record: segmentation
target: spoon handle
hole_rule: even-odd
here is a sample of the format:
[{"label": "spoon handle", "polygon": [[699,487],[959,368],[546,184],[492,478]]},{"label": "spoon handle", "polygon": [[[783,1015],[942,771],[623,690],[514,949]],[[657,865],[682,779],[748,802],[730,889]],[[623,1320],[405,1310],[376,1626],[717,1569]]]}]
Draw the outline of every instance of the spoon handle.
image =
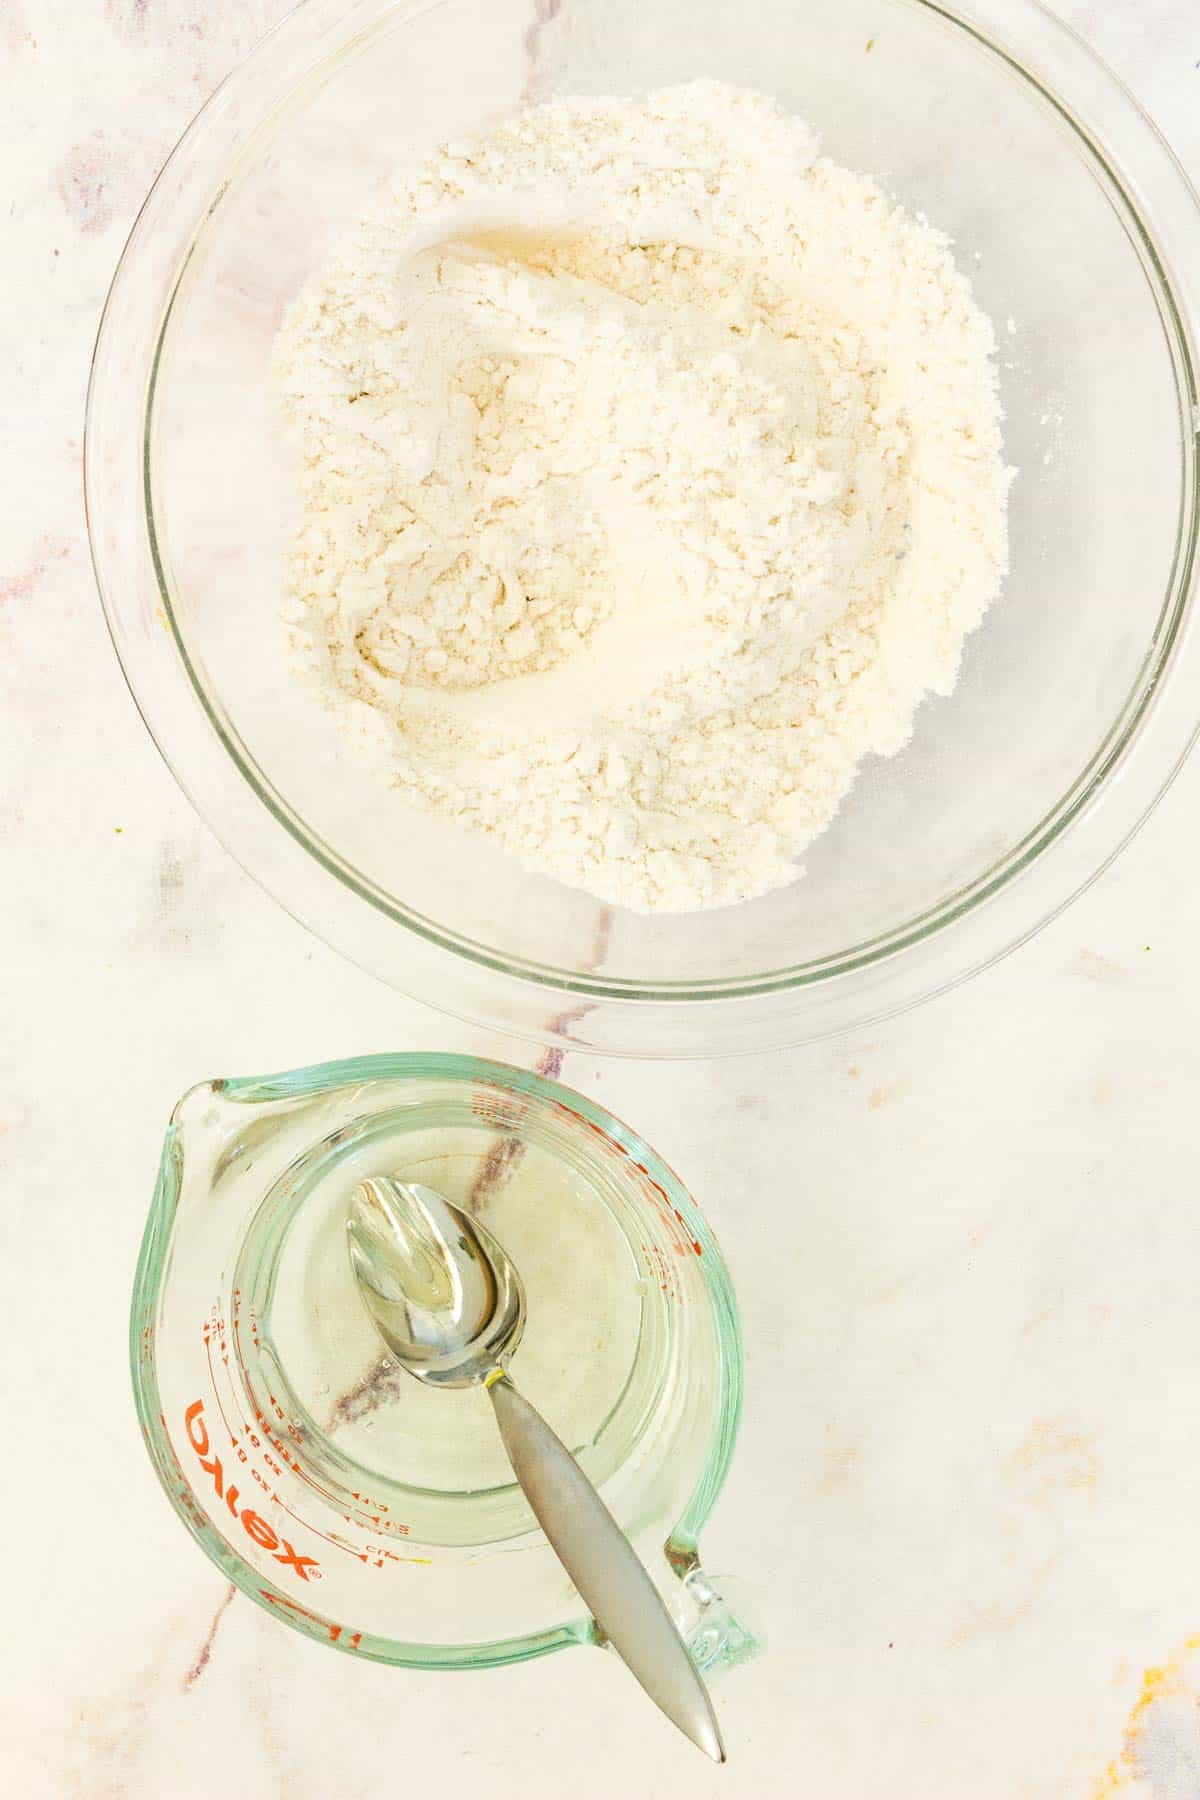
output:
[{"label": "spoon handle", "polygon": [[591,1482],[550,1426],[499,1370],[487,1383],[504,1445],[514,1471],[538,1521],[592,1615],[648,1695],[681,1731],[718,1763],[725,1761],[724,1746],[709,1696],[685,1644],[650,1577]]}]

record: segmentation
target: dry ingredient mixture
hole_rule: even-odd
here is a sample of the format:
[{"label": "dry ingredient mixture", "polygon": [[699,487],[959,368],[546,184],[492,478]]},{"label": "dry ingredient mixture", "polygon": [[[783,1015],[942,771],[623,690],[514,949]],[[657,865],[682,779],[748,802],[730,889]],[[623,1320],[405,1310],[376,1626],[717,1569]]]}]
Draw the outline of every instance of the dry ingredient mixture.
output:
[{"label": "dry ingredient mixture", "polygon": [[629,101],[567,99],[527,111],[474,141],[448,144],[399,180],[295,303],[279,337],[277,374],[303,455],[303,518],[290,554],[288,616],[299,658],[365,743],[386,719],[391,776],[410,799],[492,835],[528,867],[636,911],[686,911],[744,901],[795,879],[799,853],[830,822],[866,753],[892,754],[907,742],[921,697],[953,689],[963,640],[996,595],[1006,568],[1006,498],[993,334],[940,232],[895,204],[874,181],[820,157],[814,132],[763,97],[706,80]]}]

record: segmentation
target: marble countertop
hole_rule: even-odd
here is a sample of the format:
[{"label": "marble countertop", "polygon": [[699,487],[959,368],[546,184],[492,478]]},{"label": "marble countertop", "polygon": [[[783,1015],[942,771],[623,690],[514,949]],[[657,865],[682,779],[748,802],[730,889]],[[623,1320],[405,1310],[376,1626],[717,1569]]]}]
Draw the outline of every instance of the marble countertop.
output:
[{"label": "marble countertop", "polygon": [[[153,1479],[134,1422],[125,1356],[128,1294],[163,1128],[176,1097],[197,1078],[406,1047],[478,1050],[531,1066],[539,1051],[440,1018],[339,961],[252,885],[193,814],[146,737],[114,662],[94,592],[82,524],[79,461],[83,394],[96,319],[125,231],[163,155],[219,78],[286,9],[286,0],[7,0],[3,10],[3,488],[0,503],[0,832],[6,948],[0,1055],[5,1627],[0,1654],[0,1786],[16,1797],[351,1800],[391,1787],[528,1796],[774,1795],[1189,1800],[1200,1794],[1200,1237],[1193,1184],[1200,1050],[1195,759],[1113,871],[1021,953],[947,998],[867,1034],[792,1054],[706,1065],[629,1065],[568,1054],[562,1078],[629,1116],[689,1182],[724,1243],[746,1315],[748,1405],[734,1472],[704,1545],[707,1566],[734,1572],[759,1595],[770,1648],[718,1688],[732,1765],[709,1772],[632,1693],[615,1658],[575,1653],[475,1677],[402,1674],[320,1651],[240,1598],[187,1541]],[[1200,177],[1200,15],[1180,0],[1061,0],[1060,9],[1112,63]]]}]

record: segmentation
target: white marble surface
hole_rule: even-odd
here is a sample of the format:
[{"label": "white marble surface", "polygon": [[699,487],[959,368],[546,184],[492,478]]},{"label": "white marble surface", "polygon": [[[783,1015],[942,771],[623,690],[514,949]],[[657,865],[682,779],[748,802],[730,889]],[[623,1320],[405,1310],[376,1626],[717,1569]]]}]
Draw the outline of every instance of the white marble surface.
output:
[{"label": "white marble surface", "polygon": [[[478,1048],[530,1064],[537,1051],[468,1030],[402,1000],[326,952],[249,883],[193,815],[147,741],[112,659],[87,565],[78,479],[82,397],[95,321],[126,228],[154,169],[199,102],[287,0],[6,0],[0,12],[4,394],[0,417],[0,784],[5,1003],[0,1014],[0,1247],[5,1631],[0,1639],[0,1787],[13,1796],[350,1800],[388,1788],[497,1795],[812,1795],[817,1800],[1049,1800],[1056,1795],[1181,1800],[1200,1794],[1200,1244],[1195,1175],[1200,1003],[1196,934],[1198,764],[1194,761],[1114,871],[1029,948],[957,994],[855,1041],[728,1065],[628,1067],[569,1055],[563,1078],[628,1114],[690,1182],[725,1244],[746,1313],[749,1402],[735,1470],[705,1545],[705,1561],[758,1585],[771,1648],[718,1690],[733,1762],[709,1773],[633,1695],[615,1659],[581,1652],[474,1678],[400,1674],[317,1650],[232,1593],[181,1533],[140,1447],[126,1375],[125,1308],[163,1126],[176,1096],[197,1078],[400,1047]],[[1062,8],[1112,62],[1200,175],[1200,14],[1182,0],[1065,0]]]}]

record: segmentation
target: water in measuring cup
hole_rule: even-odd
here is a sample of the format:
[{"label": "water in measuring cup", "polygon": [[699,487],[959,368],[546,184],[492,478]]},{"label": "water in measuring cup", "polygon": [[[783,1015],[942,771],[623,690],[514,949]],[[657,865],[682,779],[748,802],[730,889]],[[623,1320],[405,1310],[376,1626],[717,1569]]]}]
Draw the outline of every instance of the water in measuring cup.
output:
[{"label": "water in measuring cup", "polygon": [[515,1380],[598,1482],[620,1461],[641,1415],[637,1392],[647,1290],[617,1210],[575,1168],[535,1143],[480,1128],[403,1129],[350,1153],[300,1197],[252,1284],[259,1296],[257,1334],[271,1365],[266,1378],[290,1416],[303,1424],[304,1458],[319,1478],[345,1488],[420,1490],[427,1500],[515,1489],[488,1399],[481,1389],[439,1390],[414,1380],[387,1355],[359,1297],[346,1249],[345,1224],[350,1195],[363,1176],[382,1173],[425,1183],[479,1217],[513,1258],[525,1285],[528,1311],[524,1336],[511,1364]]}]

